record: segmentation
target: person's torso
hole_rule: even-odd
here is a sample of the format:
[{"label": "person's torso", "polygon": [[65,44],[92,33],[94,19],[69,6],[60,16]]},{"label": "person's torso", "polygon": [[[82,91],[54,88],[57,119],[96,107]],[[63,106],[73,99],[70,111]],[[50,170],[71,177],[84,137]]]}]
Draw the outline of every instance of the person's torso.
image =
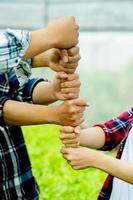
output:
[{"label": "person's torso", "polygon": [[[133,185],[119,179],[115,177],[114,176],[113,183],[112,191],[111,195],[110,200],[132,200],[133,198]],[[122,160],[132,163],[133,163],[133,124],[132,122],[132,127],[129,132],[129,134],[126,141],[124,149],[122,154],[121,159]]]}]

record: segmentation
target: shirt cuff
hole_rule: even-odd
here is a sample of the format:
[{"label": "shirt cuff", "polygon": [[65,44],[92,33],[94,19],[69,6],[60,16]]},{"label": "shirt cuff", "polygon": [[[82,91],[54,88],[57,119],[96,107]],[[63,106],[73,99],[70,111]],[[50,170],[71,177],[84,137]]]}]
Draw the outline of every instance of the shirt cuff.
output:
[{"label": "shirt cuff", "polygon": [[33,91],[35,87],[38,83],[43,81],[48,82],[48,80],[47,79],[39,78],[38,79],[35,78],[31,79],[28,81],[28,84],[27,82],[23,90],[23,94],[22,101],[27,102],[32,102],[32,97]]},{"label": "shirt cuff", "polygon": [[0,124],[1,126],[4,122],[3,113],[3,109],[4,105],[7,100],[10,100],[10,98],[6,96],[2,96],[1,98],[0,96]]},{"label": "shirt cuff", "polygon": [[111,139],[108,128],[103,124],[97,124],[95,125],[94,126],[94,127],[98,127],[102,128],[105,134],[105,143],[103,147],[98,150],[107,151],[112,150],[114,148],[112,143],[112,146],[111,143]]}]

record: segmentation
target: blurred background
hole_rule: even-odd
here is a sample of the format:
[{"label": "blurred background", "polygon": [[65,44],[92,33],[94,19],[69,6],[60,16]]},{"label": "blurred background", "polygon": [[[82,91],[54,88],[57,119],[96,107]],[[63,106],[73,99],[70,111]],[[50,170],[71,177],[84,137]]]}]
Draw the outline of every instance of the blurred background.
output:
[{"label": "blurred background", "polygon": [[[133,75],[133,0],[47,0],[0,0],[0,29],[10,28],[31,30],[41,28],[46,26],[50,20],[66,15],[74,15],[76,18],[80,26],[80,39],[79,46],[82,59],[81,60],[77,71],[80,75],[82,84],[81,89],[81,96],[85,97],[90,103],[90,107],[86,110],[85,117],[86,120],[82,126],[86,127],[98,122],[102,122],[118,115],[132,106],[133,98],[132,92],[133,90],[133,85],[131,82]],[[58,153],[61,145],[58,139],[59,127],[51,125],[46,126],[27,127],[23,127],[25,135],[32,161],[35,174],[41,188],[41,200],[95,200],[99,190],[106,175],[105,174],[93,169],[80,172],[73,172],[66,164]],[[42,76],[42,74],[52,80],[53,74],[48,68],[41,69],[33,70],[33,76]]]}]

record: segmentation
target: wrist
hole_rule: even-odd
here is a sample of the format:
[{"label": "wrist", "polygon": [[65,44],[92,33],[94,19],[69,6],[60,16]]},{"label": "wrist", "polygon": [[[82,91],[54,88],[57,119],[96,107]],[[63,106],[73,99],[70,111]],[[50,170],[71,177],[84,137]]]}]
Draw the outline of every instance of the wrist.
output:
[{"label": "wrist", "polygon": [[48,55],[49,57],[48,52],[49,50],[46,51],[38,55],[33,58],[32,67],[46,67],[44,66],[49,67],[49,59]]},{"label": "wrist", "polygon": [[55,48],[58,46],[57,34],[55,37],[54,29],[50,26],[49,25],[46,29],[47,34],[46,32],[47,37],[47,41],[48,40],[51,47],[48,49]]},{"label": "wrist", "polygon": [[58,101],[59,100],[58,97],[56,90],[55,92],[56,89],[54,87],[54,83],[52,83],[51,86],[51,93],[53,101]]},{"label": "wrist", "polygon": [[47,112],[47,123],[50,124],[60,124],[59,115],[60,117],[60,110],[59,106],[51,106],[47,107],[49,108],[46,113],[45,109],[44,112],[44,116]]},{"label": "wrist", "polygon": [[106,160],[106,156],[103,152],[95,151],[94,156],[93,168],[94,167],[102,170],[104,167]]},{"label": "wrist", "polygon": [[55,47],[56,43],[56,38],[55,38],[53,33],[52,35],[52,31],[50,27],[46,27],[48,28],[44,28],[34,32],[38,33],[36,35],[38,39],[39,42],[40,40],[40,46],[41,46],[43,51],[41,52],[47,51],[47,50]]}]

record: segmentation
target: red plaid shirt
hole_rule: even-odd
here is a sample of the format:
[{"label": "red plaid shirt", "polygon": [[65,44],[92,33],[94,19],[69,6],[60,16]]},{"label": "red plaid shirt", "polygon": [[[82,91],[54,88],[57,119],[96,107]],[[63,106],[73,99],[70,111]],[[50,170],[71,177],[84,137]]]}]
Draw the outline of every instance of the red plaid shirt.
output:
[{"label": "red plaid shirt", "polygon": [[[132,126],[133,120],[133,108],[132,108],[127,112],[122,113],[119,117],[113,119],[102,124],[98,124],[94,126],[99,126],[104,130],[106,139],[105,145],[103,146],[101,150],[107,151],[111,150],[117,146],[119,143],[120,145],[120,147],[117,154],[117,158],[119,158],[120,159],[122,154],[127,137],[130,130]],[[111,194],[112,188],[113,179],[114,177],[110,175],[109,174],[105,181],[102,189],[98,197],[98,200],[109,200]]]}]

